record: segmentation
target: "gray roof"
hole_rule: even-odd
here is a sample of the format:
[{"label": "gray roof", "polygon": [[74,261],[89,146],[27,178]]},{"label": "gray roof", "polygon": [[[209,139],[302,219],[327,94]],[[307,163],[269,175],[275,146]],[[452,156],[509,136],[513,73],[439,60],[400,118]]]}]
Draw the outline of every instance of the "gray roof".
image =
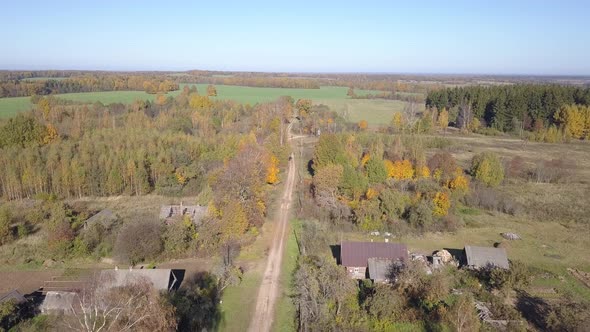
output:
[{"label": "gray roof", "polygon": [[368,266],[368,258],[379,258],[404,261],[408,259],[408,253],[406,245],[397,243],[377,242],[341,242],[341,265],[349,267],[364,267]]},{"label": "gray roof", "polygon": [[75,298],[77,294],[73,292],[49,291],[46,295],[41,307],[41,312],[54,311],[60,311],[69,312],[73,311],[73,307],[75,303]]},{"label": "gray roof", "polygon": [[18,304],[22,303],[26,301],[26,299],[19,291],[15,289],[7,293],[0,295],[0,303],[3,303],[7,301],[13,300]]},{"label": "gray roof", "polygon": [[178,281],[177,281],[176,277],[171,269],[119,269],[117,270],[105,270],[100,273],[100,280],[102,287],[107,288],[129,286],[144,281],[151,283],[154,288],[158,290],[170,290],[177,286]]},{"label": "gray roof", "polygon": [[181,205],[162,205],[160,212],[160,219],[165,219],[173,217],[178,217],[188,215],[195,221],[201,220],[207,213],[208,209],[206,206],[194,205],[187,205],[189,206]]},{"label": "gray roof", "polygon": [[368,258],[368,264],[369,278],[376,281],[384,281],[388,279],[390,268],[393,263],[392,259],[374,258]]},{"label": "gray roof", "polygon": [[504,248],[485,247],[469,246],[465,246],[465,250],[467,265],[471,267],[480,268],[490,266],[501,267],[499,268],[509,269],[509,264],[506,252]]},{"label": "gray roof", "polygon": [[108,209],[104,209],[94,215],[86,220],[85,223],[87,225],[98,223],[102,224],[105,228],[110,228],[115,221],[117,221],[118,217],[113,211]]}]

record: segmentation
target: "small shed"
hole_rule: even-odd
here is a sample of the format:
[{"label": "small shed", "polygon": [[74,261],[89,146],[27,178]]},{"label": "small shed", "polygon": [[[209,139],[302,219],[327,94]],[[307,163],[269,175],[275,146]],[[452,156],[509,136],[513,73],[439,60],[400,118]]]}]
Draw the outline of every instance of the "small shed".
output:
[{"label": "small shed", "polygon": [[100,224],[106,229],[110,229],[113,225],[118,220],[118,216],[111,210],[105,209],[97,213],[91,217],[84,221],[84,229],[95,224]]},{"label": "small shed", "polygon": [[501,268],[505,269],[509,269],[509,264],[505,248],[484,247],[472,246],[465,246],[464,251],[465,251],[466,265],[470,268],[478,269],[492,266]]},{"label": "small shed", "polygon": [[8,301],[14,301],[14,303],[19,304],[26,302],[26,298],[17,290],[15,289],[11,291],[0,295],[0,304],[1,304]]},{"label": "small shed", "polygon": [[50,291],[48,291],[41,305],[40,309],[42,313],[47,314],[69,314],[74,313],[74,307],[76,304],[75,299],[77,295],[75,292]]},{"label": "small shed", "polygon": [[169,269],[117,269],[113,270],[105,270],[101,272],[99,277],[100,279],[101,288],[108,288],[129,286],[137,283],[146,281],[152,285],[156,290],[170,291],[177,288],[179,285],[178,279],[173,270]]}]

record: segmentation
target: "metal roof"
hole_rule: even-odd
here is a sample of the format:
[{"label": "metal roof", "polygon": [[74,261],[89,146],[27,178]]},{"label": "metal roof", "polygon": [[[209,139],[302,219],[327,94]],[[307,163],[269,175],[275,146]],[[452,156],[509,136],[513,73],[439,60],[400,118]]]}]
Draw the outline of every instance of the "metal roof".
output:
[{"label": "metal roof", "polygon": [[106,288],[121,287],[135,284],[142,281],[146,281],[152,284],[155,289],[160,290],[170,290],[177,286],[178,281],[177,281],[176,277],[171,269],[120,269],[116,270],[103,270],[100,275],[101,286]]},{"label": "metal roof", "polygon": [[76,293],[72,292],[50,291],[46,295],[41,306],[41,311],[45,312],[54,310],[68,312],[72,312],[75,302]]},{"label": "metal roof", "polygon": [[368,258],[368,264],[369,278],[373,280],[379,281],[383,281],[388,279],[390,268],[393,263],[392,259],[372,258]]},{"label": "metal roof", "polygon": [[479,268],[490,266],[494,266],[506,269],[509,269],[509,264],[506,252],[504,248],[485,247],[469,246],[465,246],[465,251],[466,255],[467,265],[472,267]]},{"label": "metal roof", "polygon": [[14,300],[18,305],[18,303],[22,303],[26,301],[26,298],[17,290],[15,289],[7,293],[0,295],[0,303],[7,302],[5,301]]},{"label": "metal roof", "polygon": [[378,258],[396,260],[407,260],[408,256],[407,246],[403,244],[380,242],[341,242],[341,262],[343,266],[358,267],[368,267],[368,258]]}]

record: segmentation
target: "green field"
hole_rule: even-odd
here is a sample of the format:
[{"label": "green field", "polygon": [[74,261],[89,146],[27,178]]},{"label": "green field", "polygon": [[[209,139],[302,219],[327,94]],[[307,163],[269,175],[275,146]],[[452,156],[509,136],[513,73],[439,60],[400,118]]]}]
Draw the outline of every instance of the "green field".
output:
[{"label": "green field", "polygon": [[[357,122],[363,119],[374,125],[389,123],[393,112],[403,110],[405,103],[401,101],[391,100],[369,100],[351,99],[346,96],[347,87],[332,87],[325,86],[318,89],[265,88],[222,85],[217,85],[218,99],[236,100],[236,102],[254,105],[256,103],[273,101],[282,96],[291,96],[295,99],[312,99],[314,103],[326,105],[344,115],[347,111],[349,121]],[[154,100],[155,96],[141,91],[108,91],[104,92],[93,92],[58,94],[54,96],[80,102],[100,102],[104,104],[117,103],[130,103],[136,100]],[[25,111],[31,109],[30,97],[17,97],[13,98],[0,98],[0,118],[10,117],[21,111]],[[206,91],[207,84],[197,84],[198,89],[201,94]],[[378,91],[356,90],[357,94],[361,95],[369,93],[374,93]],[[169,93],[173,96],[178,95],[181,90]],[[186,85],[192,84],[181,84],[181,89]]]}]

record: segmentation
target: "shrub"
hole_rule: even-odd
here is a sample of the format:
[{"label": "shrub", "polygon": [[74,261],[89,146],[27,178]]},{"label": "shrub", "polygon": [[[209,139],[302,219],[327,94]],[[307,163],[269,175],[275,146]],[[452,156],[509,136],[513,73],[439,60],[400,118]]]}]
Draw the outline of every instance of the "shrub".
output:
[{"label": "shrub", "polygon": [[5,243],[9,241],[10,239],[12,234],[11,229],[12,220],[12,216],[10,212],[7,207],[0,207],[0,245]]},{"label": "shrub", "polygon": [[482,208],[487,210],[494,211],[515,215],[520,212],[521,208],[514,200],[509,197],[505,197],[503,194],[492,188],[490,188],[480,184],[474,183],[471,188],[470,193],[465,198],[465,203],[472,207]]},{"label": "shrub", "polygon": [[411,207],[408,212],[408,220],[411,225],[416,228],[424,229],[433,223],[433,209],[432,205],[428,202],[423,200],[416,205]]},{"label": "shrub", "polygon": [[158,221],[146,220],[139,220],[124,225],[120,231],[115,246],[115,251],[117,256],[121,259],[125,260],[134,265],[147,259],[152,259],[162,252],[162,241],[161,237],[163,232],[163,227]]},{"label": "shrub", "polygon": [[474,156],[472,160],[471,167],[471,175],[478,180],[483,183],[490,187],[494,187],[500,184],[504,178],[504,169],[501,162],[499,158],[496,154],[488,152],[484,152]]}]

